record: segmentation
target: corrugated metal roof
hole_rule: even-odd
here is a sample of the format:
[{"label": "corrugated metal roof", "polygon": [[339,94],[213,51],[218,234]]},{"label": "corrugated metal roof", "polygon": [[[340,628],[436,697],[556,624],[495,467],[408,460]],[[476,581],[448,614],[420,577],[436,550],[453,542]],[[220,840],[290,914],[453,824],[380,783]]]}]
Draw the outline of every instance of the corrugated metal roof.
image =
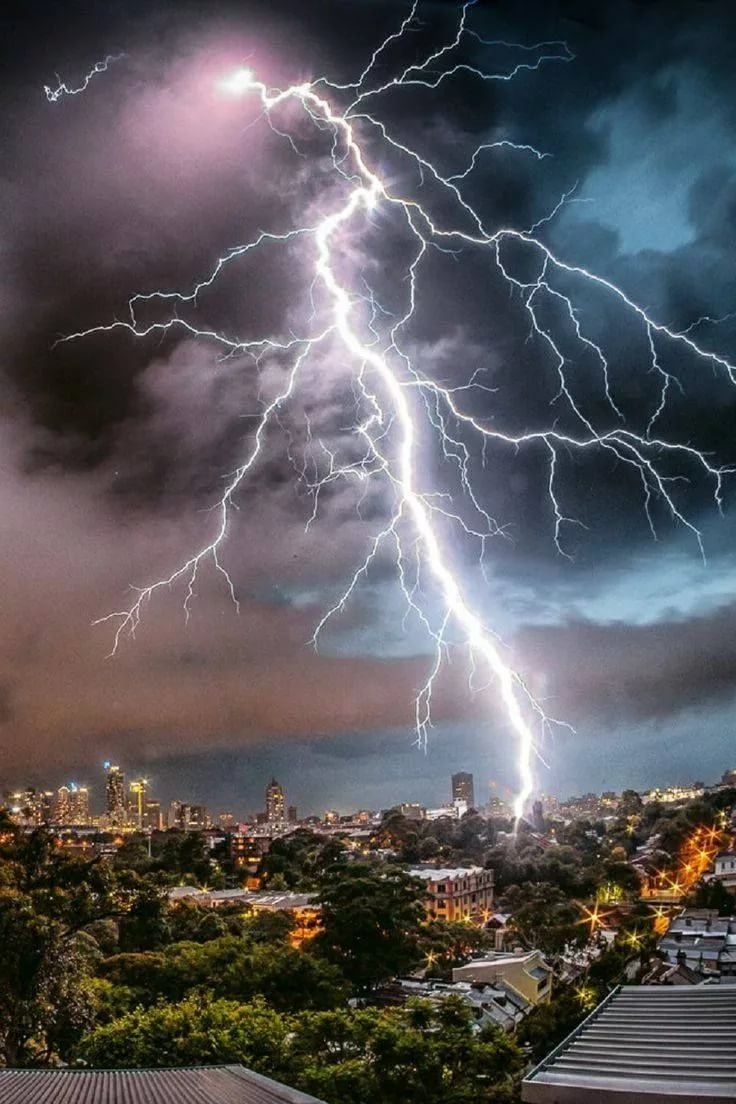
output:
[{"label": "corrugated metal roof", "polygon": [[736,987],[711,985],[688,987],[625,986],[613,992],[566,1040],[523,1080],[522,1100],[531,1104],[606,1104],[610,1102],[653,1104],[684,1104],[685,1100],[707,1104],[736,1099]]},{"label": "corrugated metal roof", "polygon": [[234,1064],[230,1066],[153,1070],[34,1070],[8,1069],[0,1070],[0,1101],[4,1104],[322,1104],[316,1099]]}]

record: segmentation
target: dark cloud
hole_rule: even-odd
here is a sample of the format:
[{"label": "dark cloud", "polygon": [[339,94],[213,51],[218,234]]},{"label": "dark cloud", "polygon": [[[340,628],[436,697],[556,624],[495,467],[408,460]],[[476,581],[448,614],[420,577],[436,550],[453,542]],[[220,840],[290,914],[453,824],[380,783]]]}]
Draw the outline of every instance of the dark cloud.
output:
[{"label": "dark cloud", "polygon": [[736,604],[729,604],[701,616],[662,618],[652,624],[634,625],[623,622],[602,623],[580,620],[552,626],[530,626],[522,632],[518,647],[537,669],[544,669],[547,685],[558,688],[559,702],[569,715],[578,718],[604,717],[635,721],[672,717],[697,705],[707,708],[736,700]]},{"label": "dark cloud", "polygon": [[[21,781],[30,739],[50,771],[104,753],[162,761],[175,753],[321,738],[313,758],[346,756],[353,733],[375,732],[355,758],[389,760],[396,727],[409,734],[413,694],[427,671],[427,643],[400,624],[388,550],[367,576],[367,589],[314,655],[308,643],[316,621],[360,559],[386,511],[386,494],[339,482],[325,489],[317,522],[305,533],[312,506],[308,483],[297,490],[283,441],[270,437],[232,526],[225,557],[243,605],[237,618],[215,573],[202,573],[188,623],[180,606],[187,584],[150,602],[136,640],[105,662],[115,625],[90,622],[130,601],[130,587],[167,573],[213,532],[212,503],[253,442],[254,416],[285,376],[287,358],[222,358],[222,350],[179,329],[140,342],[121,332],[58,344],[59,336],[125,317],[132,292],[191,287],[230,246],[319,211],[334,183],[322,170],[329,137],[297,124],[298,156],[240,103],[215,94],[216,75],[253,54],[272,81],[354,76],[401,9],[389,1],[312,5],[306,19],[303,3],[146,3],[57,5],[33,0],[11,14],[0,117],[4,162],[0,181],[2,388],[6,418],[2,458],[3,680],[0,701],[6,769]],[[465,74],[446,82],[441,94],[395,89],[380,110],[396,138],[435,152],[444,171],[458,173],[479,141],[526,141],[553,155],[539,162],[515,150],[489,151],[466,185],[490,226],[529,227],[575,186],[576,200],[539,232],[560,254],[611,279],[663,321],[682,329],[706,315],[721,319],[735,304],[736,163],[727,144],[736,108],[731,4],[542,2],[520,6],[503,1],[470,10],[481,37],[525,43],[566,39],[576,59],[480,86]],[[562,507],[584,525],[562,528],[571,563],[555,552],[547,450],[501,447],[470,465],[483,503],[507,532],[488,549],[493,585],[477,593],[559,705],[589,719],[628,718],[633,748],[641,721],[676,715],[696,700],[717,707],[730,699],[734,667],[727,604],[668,615],[659,603],[645,626],[606,608],[606,595],[625,579],[645,610],[655,602],[642,559],[651,542],[637,473],[608,454],[559,453]],[[463,400],[472,415],[520,433],[553,422],[562,430],[579,429],[544,340],[530,336],[529,316],[487,256],[467,250],[461,258],[437,253],[427,257],[422,298],[407,341],[432,377],[461,386],[477,368],[491,390]],[[244,262],[197,302],[196,318],[242,339],[293,332],[305,320],[304,252],[290,246]],[[728,379],[663,338],[657,352],[677,380],[657,430],[732,463],[735,390]],[[561,281],[560,291],[577,293],[581,325],[605,343],[614,394],[630,425],[643,431],[659,399],[645,332],[610,296]],[[305,426],[330,449],[358,450],[350,428],[354,395],[339,346],[325,343],[306,368],[306,386],[281,423],[294,454],[318,455]],[[381,211],[359,247],[346,251],[345,268],[368,279],[386,311],[401,312],[403,300],[388,278],[410,255],[412,240]],[[558,299],[540,296],[539,320],[557,327],[584,414],[603,427],[614,426],[596,356],[577,345]],[[427,2],[422,27],[388,53],[377,70],[384,78],[451,34],[456,6]],[[678,501],[711,534],[712,483],[683,455],[663,467]],[[57,70],[70,81],[95,59],[120,49],[127,54],[81,96],[48,104],[41,89]],[[438,720],[474,725],[488,702],[466,701],[457,662],[438,695]],[[366,147],[398,189],[417,186],[414,167],[371,137]],[[453,492],[456,469],[430,444],[423,455],[424,478]],[[657,504],[652,508],[664,559],[687,536]],[[697,328],[706,348],[733,350],[736,320]],[[507,49],[472,41],[466,60],[507,66]],[[502,258],[516,277],[535,271],[530,250],[509,248]],[[449,543],[458,569],[475,579],[475,543]],[[446,212],[446,198],[427,178],[420,194],[436,218]],[[667,572],[674,592],[691,583],[684,554]],[[138,316],[155,322],[161,305],[146,303]]]}]

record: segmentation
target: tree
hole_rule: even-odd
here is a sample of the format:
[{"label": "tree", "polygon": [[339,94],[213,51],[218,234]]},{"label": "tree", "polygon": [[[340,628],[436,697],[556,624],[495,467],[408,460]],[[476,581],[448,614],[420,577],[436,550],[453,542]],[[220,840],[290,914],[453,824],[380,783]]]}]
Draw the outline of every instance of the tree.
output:
[{"label": "tree", "polygon": [[89,1064],[111,1068],[241,1063],[261,1073],[276,1077],[331,1104],[503,1104],[512,1101],[524,1058],[515,1041],[493,1026],[476,1032],[471,1010],[457,997],[436,1003],[415,1001],[400,1009],[344,1010],[282,1017],[258,1000],[248,1004],[192,997],[178,1004],[139,1009],[92,1033],[78,1046],[77,1058]]},{"label": "tree", "polygon": [[692,907],[714,909],[722,916],[732,915],[736,906],[734,895],[728,891],[718,879],[707,881],[701,880],[686,903]]},{"label": "tree", "polygon": [[306,829],[299,829],[285,838],[274,840],[269,851],[261,861],[258,872],[264,884],[272,889],[307,890],[314,889],[324,871],[345,854],[345,845],[338,839],[324,837]]},{"label": "tree", "polygon": [[395,867],[363,861],[335,863],[323,876],[318,895],[322,910],[323,932],[316,937],[315,944],[329,960],[336,963],[350,982],[361,992],[411,968],[420,960],[419,925],[424,915],[424,888],[421,882]]},{"label": "tree", "polygon": [[287,1048],[288,1022],[259,999],[245,1005],[225,999],[215,1000],[194,996],[175,1005],[160,1004],[148,1009],[138,1008],[108,1025],[94,1030],[80,1044],[76,1053],[77,1059],[89,1065],[108,1068],[164,1067],[227,1063],[241,1063],[255,1070],[277,1077],[285,1073],[284,1058]]},{"label": "tree", "polygon": [[547,883],[532,883],[522,886],[509,887],[504,896],[504,905],[512,914],[510,923],[523,945],[529,949],[540,949],[544,954],[559,955],[567,945],[583,945],[587,939],[586,929],[580,922],[579,910],[559,888]]},{"label": "tree", "polygon": [[193,991],[211,990],[216,997],[246,1001],[262,996],[272,1007],[284,1012],[307,1008],[329,1009],[343,1002],[347,996],[347,986],[337,967],[305,950],[282,943],[271,944],[250,942],[247,938],[227,936],[204,943],[182,943],[169,946],[162,951],[144,954],[121,954],[108,959],[100,966],[102,978],[130,992],[137,1003],[148,1005],[158,1000],[178,1001],[189,997]]},{"label": "tree", "polygon": [[536,1063],[540,1061],[570,1034],[586,1015],[587,1011],[580,999],[569,985],[558,990],[550,1002],[538,1005],[520,1024],[517,1035],[518,1043],[530,1047],[532,1060]]},{"label": "tree", "polygon": [[354,1101],[369,1104],[497,1104],[512,1100],[523,1062],[522,1053],[514,1041],[495,1026],[476,1033],[473,1017],[468,1005],[457,997],[438,1002],[410,1001],[404,1008],[380,1011],[374,1009],[299,1016],[295,1023],[291,1047],[296,1086],[332,1104]]},{"label": "tree", "polygon": [[465,963],[470,956],[486,949],[492,949],[494,945],[494,937],[477,926],[462,922],[435,920],[423,926],[420,935],[419,948],[422,954],[427,976],[444,980],[451,980],[452,969]]}]

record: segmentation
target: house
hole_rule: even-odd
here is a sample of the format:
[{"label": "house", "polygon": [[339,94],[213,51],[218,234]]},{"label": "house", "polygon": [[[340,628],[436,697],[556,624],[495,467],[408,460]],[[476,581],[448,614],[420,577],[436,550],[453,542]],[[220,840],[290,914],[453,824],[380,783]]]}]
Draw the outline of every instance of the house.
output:
[{"label": "house", "polygon": [[452,982],[484,983],[501,986],[518,994],[531,1004],[536,1006],[551,999],[553,971],[538,950],[521,954],[499,954],[472,961],[452,971]]},{"label": "house", "polygon": [[671,965],[682,963],[704,976],[736,977],[736,917],[720,917],[715,910],[701,909],[683,909],[671,922],[667,931],[659,941],[658,948],[667,963]]},{"label": "house", "polygon": [[736,984],[666,987],[626,986],[614,990],[558,1047],[523,1079],[521,1100],[527,1104],[714,1104],[736,1099]]},{"label": "house", "polygon": [[718,880],[729,891],[736,892],[736,851],[732,851],[719,854],[715,857],[714,864],[714,872],[712,875],[712,880]]},{"label": "house", "polygon": [[446,983],[408,978],[401,978],[385,988],[384,995],[393,1003],[402,1003],[411,996],[431,1000],[441,1000],[447,997],[458,997],[470,1006],[478,1031],[488,1024],[493,1024],[508,1032],[513,1032],[534,1006],[510,987],[500,982],[495,985],[482,983],[476,984],[461,982]]},{"label": "house", "polygon": [[235,1064],[197,1068],[138,1070],[0,1069],[0,1100],[5,1104],[49,1104],[52,1100],[69,1104],[171,1104],[175,1101],[190,1104],[322,1104],[316,1099]]}]

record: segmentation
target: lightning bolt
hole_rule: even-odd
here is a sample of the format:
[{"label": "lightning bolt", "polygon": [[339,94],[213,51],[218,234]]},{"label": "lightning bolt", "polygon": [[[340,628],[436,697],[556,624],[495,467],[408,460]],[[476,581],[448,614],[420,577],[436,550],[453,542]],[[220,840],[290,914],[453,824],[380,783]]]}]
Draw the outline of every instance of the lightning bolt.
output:
[{"label": "lightning bolt", "polygon": [[[472,482],[472,466],[491,449],[539,449],[547,461],[547,488],[558,552],[569,557],[565,534],[580,521],[566,515],[559,480],[561,456],[600,453],[635,472],[642,486],[643,509],[656,540],[652,505],[657,502],[703,546],[701,533],[678,503],[673,465],[694,466],[711,481],[715,503],[721,510],[726,472],[693,446],[656,434],[656,426],[679,379],[662,364],[670,348],[679,348],[736,384],[736,368],[729,360],[696,341],[691,328],[680,332],[656,320],[617,284],[554,253],[537,233],[571,198],[567,192],[549,213],[527,229],[489,226],[461,189],[482,158],[506,149],[542,160],[548,153],[508,140],[482,143],[452,171],[444,171],[427,152],[401,142],[372,108],[387,95],[410,87],[433,91],[460,72],[482,81],[511,81],[518,73],[574,60],[566,43],[487,43],[467,26],[473,3],[463,4],[447,41],[382,83],[373,78],[393,45],[416,30],[418,2],[414,1],[397,30],[378,45],[356,82],[340,85],[325,77],[279,89],[266,86],[250,68],[237,69],[220,83],[223,93],[255,99],[263,121],[300,152],[290,131],[295,106],[317,130],[331,136],[329,166],[334,182],[318,218],[283,232],[265,232],[218,257],[210,270],[190,290],[137,293],[129,300],[127,317],[64,336],[63,342],[122,329],[139,338],[177,331],[217,343],[227,356],[249,356],[258,368],[265,354],[289,365],[280,384],[261,410],[243,458],[215,506],[216,524],[200,546],[163,577],[135,590],[132,604],[98,619],[115,625],[111,655],[138,628],[145,608],[158,593],[180,583],[188,620],[199,571],[208,563],[219,572],[237,608],[236,587],[221,559],[238,495],[263,453],[267,434],[283,428],[281,417],[296,397],[307,364],[317,351],[338,352],[352,378],[358,412],[346,456],[314,438],[308,422],[305,449],[315,475],[307,477],[307,460],[296,470],[314,497],[314,520],[321,491],[339,480],[382,485],[391,505],[344,591],[317,624],[312,641],[316,647],[325,625],[345,608],[381,550],[391,549],[408,611],[418,616],[432,644],[432,662],[416,697],[416,741],[426,746],[438,674],[452,646],[464,649],[469,663],[471,694],[493,683],[518,746],[519,787],[513,808],[518,821],[533,789],[533,763],[554,723],[507,657],[506,648],[481,614],[453,564],[447,533],[477,542],[482,563],[488,540],[506,536],[503,527],[486,510]],[[505,282],[558,381],[555,402],[576,428],[563,430],[555,417],[549,426],[520,433],[503,432],[491,417],[474,415],[464,400],[473,392],[491,392],[475,370],[464,385],[448,386],[433,378],[410,351],[408,333],[421,294],[420,277],[432,251],[458,258],[466,251],[479,252]],[[201,325],[196,318],[199,295],[216,284],[224,271],[266,250],[298,244],[309,258],[308,317],[300,332],[246,339]],[[648,348],[647,370],[658,380],[658,398],[643,432],[628,427],[616,398],[605,347],[584,324],[579,300],[582,292],[625,310]],[[390,315],[362,276],[359,287],[343,275],[345,254],[382,215],[396,215],[412,246],[410,259],[397,267],[396,289],[405,289],[402,313]],[[602,426],[588,414],[576,392],[564,349],[571,340],[597,375],[609,422]],[[421,459],[434,441],[457,482],[453,495],[426,486]],[[502,48],[510,58],[502,71],[489,71],[462,59],[461,50],[476,43]],[[377,166],[382,151],[396,155],[407,168],[402,191]],[[422,198],[430,185],[449,212],[439,221]],[[163,313],[160,318],[140,317],[153,305]],[[557,332],[544,321],[556,309]]]},{"label": "lightning bolt", "polygon": [[52,103],[58,102],[64,96],[74,96],[86,91],[93,78],[98,74],[106,72],[111,64],[122,59],[125,55],[122,53],[113,55],[108,55],[103,59],[95,63],[91,70],[89,70],[79,85],[75,87],[69,87],[56,73],[57,85],[54,89],[48,85],[44,85],[44,90],[47,100]]}]

